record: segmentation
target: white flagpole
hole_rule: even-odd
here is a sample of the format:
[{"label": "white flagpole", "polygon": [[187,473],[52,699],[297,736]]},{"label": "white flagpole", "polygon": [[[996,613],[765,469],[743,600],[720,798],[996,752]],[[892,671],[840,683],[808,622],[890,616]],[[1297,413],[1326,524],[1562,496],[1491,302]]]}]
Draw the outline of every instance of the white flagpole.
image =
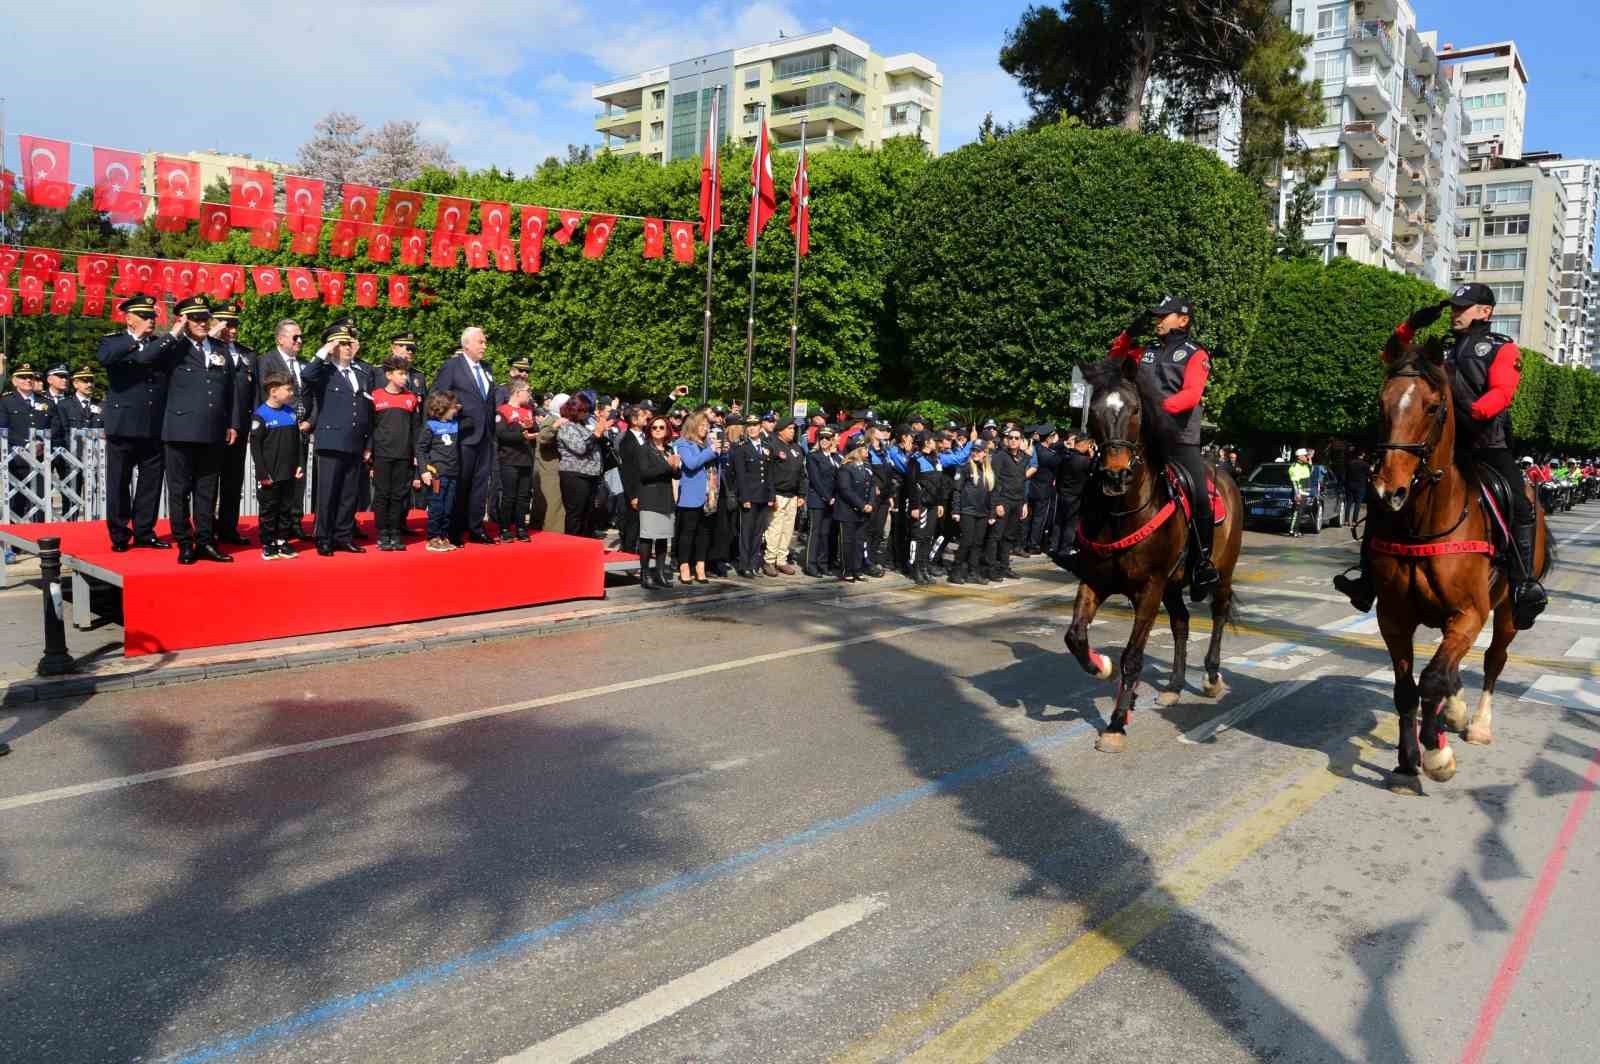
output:
[{"label": "white flagpole", "polygon": [[[751,241],[751,257],[749,291],[749,306],[747,316],[747,346],[744,385],[744,409],[750,413],[753,366],[754,320],[757,256],[760,233],[753,228],[758,215],[761,174],[756,172],[753,165],[750,225],[755,236]],[[764,119],[765,105],[761,105],[761,118],[756,149],[757,158],[767,149],[767,132]]]},{"label": "white flagpole", "polygon": [[[798,292],[801,265],[800,240],[802,228],[806,225],[809,196],[809,176],[807,172],[803,189],[805,201],[791,206],[796,213],[795,250],[790,333],[788,402],[790,414],[792,415],[796,396],[797,330],[798,316]],[[799,165],[798,173],[804,173],[806,165],[806,118],[802,118],[800,132]]]},{"label": "white flagpole", "polygon": [[[712,312],[711,308],[714,249],[716,230],[714,211],[713,216],[705,220],[707,247],[707,259],[704,304],[702,377],[702,405],[709,403],[709,376],[712,330]],[[720,109],[721,85],[715,87],[708,140],[709,162],[716,201],[720,206],[720,169],[717,119]]]}]

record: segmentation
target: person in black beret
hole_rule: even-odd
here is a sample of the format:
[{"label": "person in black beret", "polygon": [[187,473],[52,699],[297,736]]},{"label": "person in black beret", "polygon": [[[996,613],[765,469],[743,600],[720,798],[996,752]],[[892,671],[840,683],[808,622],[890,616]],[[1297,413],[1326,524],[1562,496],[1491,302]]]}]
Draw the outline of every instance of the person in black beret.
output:
[{"label": "person in black beret", "polygon": [[160,438],[169,379],[164,349],[177,342],[176,332],[155,336],[156,304],[150,296],[135,295],[117,304],[125,319],[125,329],[105,335],[98,344],[95,358],[106,370],[108,385],[103,411],[106,434],[106,511],[109,538],[113,552],[126,552],[131,545],[162,550],[172,544],[157,537],[155,528],[165,470],[165,451]]},{"label": "person in black beret", "polygon": [[200,560],[229,563],[232,558],[218,550],[215,539],[217,504],[225,450],[241,436],[240,409],[234,398],[236,372],[223,342],[212,336],[212,306],[204,295],[181,300],[175,307],[174,341],[162,352],[169,374],[162,429],[168,485],[168,509],[174,538],[179,546],[178,564],[188,565]]}]

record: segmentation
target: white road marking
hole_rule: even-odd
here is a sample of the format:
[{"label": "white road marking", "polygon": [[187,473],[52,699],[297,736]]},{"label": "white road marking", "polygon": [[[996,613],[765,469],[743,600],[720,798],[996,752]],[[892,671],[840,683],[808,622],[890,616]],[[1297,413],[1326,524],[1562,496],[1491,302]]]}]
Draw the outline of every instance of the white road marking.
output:
[{"label": "white road marking", "polygon": [[1564,656],[1570,658],[1593,660],[1600,658],[1600,638],[1592,637],[1579,638],[1566,652]]},{"label": "white road marking", "polygon": [[818,654],[901,637],[1003,613],[1034,608],[1071,596],[1056,591],[1022,603],[980,603],[938,618],[850,638],[832,640],[672,672],[365,731],[194,762],[151,771],[0,798],[0,812],[71,798],[123,789],[134,786],[408,734],[425,732],[468,722],[622,693],[784,660]]},{"label": "white road marking", "polygon": [[1334,633],[1365,634],[1375,634],[1378,630],[1378,622],[1375,612],[1369,610],[1366,614],[1354,615],[1318,626],[1319,630]]},{"label": "white road marking", "polygon": [[1578,531],[1564,538],[1558,539],[1558,544],[1565,547],[1600,526],[1600,520],[1596,520]]},{"label": "white road marking", "polygon": [[1600,681],[1585,677],[1544,674],[1522,694],[1522,700],[1592,712],[1600,712]]},{"label": "white road marking", "polygon": [[1198,744],[1210,741],[1216,736],[1251,718],[1275,702],[1297,693],[1308,685],[1326,674],[1329,669],[1317,669],[1303,679],[1273,685],[1242,704],[1180,735],[1178,741],[1188,744]]},{"label": "white road marking", "polygon": [[667,983],[641,997],[517,1053],[501,1058],[500,1064],[568,1064],[599,1052],[635,1033],[672,1016],[856,924],[887,906],[881,897],[867,896],[824,910],[736,952]]},{"label": "white road marking", "polygon": [[1329,652],[1331,648],[1309,646],[1290,642],[1274,642],[1225,659],[1225,664],[1243,668],[1255,668],[1273,671],[1287,671],[1298,668],[1310,661]]},{"label": "white road marking", "polygon": [[703,779],[715,774],[734,770],[750,764],[757,760],[777,754],[778,750],[768,750],[749,755],[710,763],[705,768],[670,777],[640,788],[631,793],[635,795],[647,794],[667,788]]}]

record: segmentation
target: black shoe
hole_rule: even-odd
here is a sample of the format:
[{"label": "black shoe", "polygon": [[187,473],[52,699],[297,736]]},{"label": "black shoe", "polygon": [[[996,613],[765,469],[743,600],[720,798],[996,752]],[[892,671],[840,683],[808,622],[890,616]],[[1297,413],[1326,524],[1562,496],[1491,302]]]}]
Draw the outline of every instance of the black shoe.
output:
[{"label": "black shoe", "polygon": [[968,584],[968,580],[959,567],[953,567],[950,571],[947,579],[950,584],[963,585]]},{"label": "black shoe", "polygon": [[514,539],[518,542],[527,542],[531,541],[531,537],[528,531],[522,528],[517,528],[514,534]]},{"label": "black shoe", "polygon": [[[1358,568],[1336,575],[1333,579],[1334,588],[1348,597],[1353,608],[1360,613],[1365,613],[1371,610],[1375,597],[1375,588],[1371,579],[1364,569]],[[1355,572],[1354,577],[1349,572]]]},{"label": "black shoe", "polygon": [[1022,576],[1009,566],[1003,571],[1002,575],[1007,579],[1018,580],[1022,579]]},{"label": "black shoe", "polygon": [[365,548],[360,546],[353,542],[336,542],[333,546],[334,551],[339,552],[357,554],[361,554],[365,553]]},{"label": "black shoe", "polygon": [[286,542],[279,542],[273,548],[274,553],[277,557],[284,558],[293,558],[297,556],[297,552]]},{"label": "black shoe", "polygon": [[111,545],[111,550],[115,553],[126,553],[130,548],[130,544],[126,542],[113,542]]},{"label": "black shoe", "polygon": [[213,544],[208,542],[199,544],[195,547],[194,554],[196,558],[218,563],[232,563],[234,558],[223,553]]},{"label": "black shoe", "polygon": [[1512,586],[1513,617],[1515,626],[1518,630],[1528,630],[1546,607],[1548,601],[1546,591],[1537,580],[1527,580]]},{"label": "black shoe", "polygon": [[181,565],[193,565],[195,562],[195,547],[191,544],[180,544],[178,548],[177,562]]},{"label": "black shoe", "polygon": [[485,545],[493,545],[496,541],[485,532],[481,530],[469,532],[467,538],[470,542]]},{"label": "black shoe", "polygon": [[314,537],[301,531],[298,531],[291,536],[291,541],[303,543],[314,543]]},{"label": "black shoe", "polygon": [[885,571],[879,566],[875,564],[866,569],[863,575],[872,578],[881,578],[885,575]]},{"label": "black shoe", "polygon": [[318,542],[316,546],[317,555],[324,557],[332,557],[335,552],[333,545]]},{"label": "black shoe", "polygon": [[659,590],[661,586],[652,567],[648,565],[641,565],[638,575],[639,585],[643,590]]},{"label": "black shoe", "polygon": [[507,544],[514,542],[514,537],[512,532],[508,530],[502,530],[496,538],[498,543]]},{"label": "black shoe", "polygon": [[143,548],[156,549],[170,549],[172,545],[171,542],[163,540],[156,536],[152,535],[150,536],[139,537],[134,540],[134,546]]},{"label": "black shoe", "polygon": [[1201,559],[1196,565],[1191,577],[1190,596],[1192,602],[1203,602],[1219,584],[1220,577],[1213,563],[1208,557]]}]

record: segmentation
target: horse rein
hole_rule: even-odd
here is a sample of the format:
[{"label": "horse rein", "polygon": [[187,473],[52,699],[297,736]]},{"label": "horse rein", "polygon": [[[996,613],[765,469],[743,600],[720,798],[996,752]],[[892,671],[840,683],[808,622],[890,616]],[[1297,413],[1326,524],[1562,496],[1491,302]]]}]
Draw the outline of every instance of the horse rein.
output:
[{"label": "horse rein", "polygon": [[[1416,456],[1419,462],[1409,485],[1411,492],[1409,503],[1421,495],[1422,491],[1441,482],[1445,473],[1445,468],[1430,468],[1432,458],[1442,437],[1447,415],[1448,395],[1442,395],[1427,440],[1421,443],[1382,443],[1372,446],[1375,451],[1398,451]],[[1460,528],[1469,514],[1472,496],[1469,492],[1460,516],[1450,528],[1436,533],[1424,533],[1414,524],[1409,524],[1405,530],[1412,539],[1426,542],[1448,536]],[[1403,370],[1394,376],[1422,377],[1421,373]],[[1375,463],[1369,479],[1375,481],[1380,472]]]}]

